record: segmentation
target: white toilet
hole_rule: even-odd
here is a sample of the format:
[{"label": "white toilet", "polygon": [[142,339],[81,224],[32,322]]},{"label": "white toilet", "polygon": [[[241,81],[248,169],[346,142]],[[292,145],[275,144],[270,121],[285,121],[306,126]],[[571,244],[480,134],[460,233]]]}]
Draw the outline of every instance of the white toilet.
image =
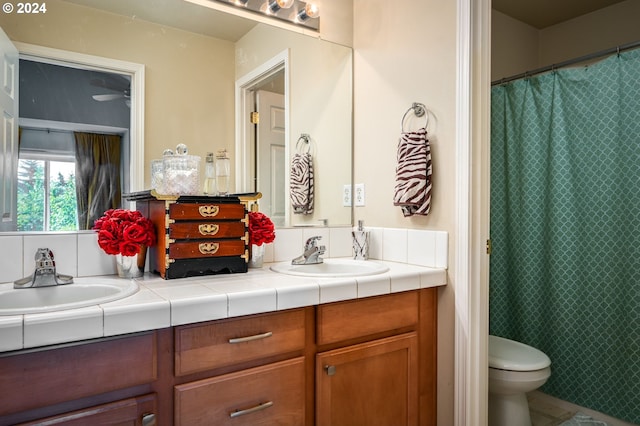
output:
[{"label": "white toilet", "polygon": [[535,348],[519,342],[496,336],[490,335],[489,340],[489,426],[531,426],[531,422],[526,394],[542,386],[550,376],[551,372],[550,367],[551,361],[546,354]]}]

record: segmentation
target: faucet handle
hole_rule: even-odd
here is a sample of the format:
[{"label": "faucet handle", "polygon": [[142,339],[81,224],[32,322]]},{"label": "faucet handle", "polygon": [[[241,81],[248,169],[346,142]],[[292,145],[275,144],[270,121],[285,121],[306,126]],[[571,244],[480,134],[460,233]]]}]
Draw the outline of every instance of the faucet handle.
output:
[{"label": "faucet handle", "polygon": [[38,248],[35,255],[35,261],[37,269],[48,268],[54,268],[55,266],[54,256],[51,250],[47,248]]},{"label": "faucet handle", "polygon": [[307,239],[305,245],[305,250],[307,250],[316,247],[316,242],[321,239],[322,239],[322,236],[314,236]]}]

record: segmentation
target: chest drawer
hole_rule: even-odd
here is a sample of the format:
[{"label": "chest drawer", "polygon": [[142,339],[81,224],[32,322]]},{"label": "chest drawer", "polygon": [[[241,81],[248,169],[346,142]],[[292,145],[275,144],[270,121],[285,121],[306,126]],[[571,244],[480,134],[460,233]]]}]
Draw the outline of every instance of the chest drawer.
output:
[{"label": "chest drawer", "polygon": [[227,256],[239,256],[244,254],[245,248],[245,243],[241,240],[222,240],[220,241],[182,241],[170,244],[168,251],[170,259],[180,259],[201,258]]},{"label": "chest drawer", "polygon": [[174,391],[175,405],[175,424],[188,426],[209,425],[223,426],[228,425],[265,425],[290,425],[295,426],[304,424],[305,415],[304,357],[299,357],[289,360],[176,386]]},{"label": "chest drawer", "polygon": [[224,220],[243,219],[245,216],[245,207],[241,204],[194,203],[176,203],[169,206],[169,215],[172,220],[200,220],[204,219],[217,220]]},{"label": "chest drawer", "polygon": [[180,222],[169,224],[169,239],[188,239],[223,238],[239,238],[244,236],[245,232],[245,224],[236,220],[235,222],[220,222],[216,223],[206,222]]},{"label": "chest drawer", "polygon": [[241,363],[280,354],[303,350],[305,342],[305,335],[304,310],[299,309],[288,311],[258,315],[240,319],[176,327],[175,332],[175,376],[181,376],[193,373]]},{"label": "chest drawer", "polygon": [[317,306],[317,343],[320,345],[334,343],[416,325],[419,318],[418,312],[419,306],[418,292],[412,291],[356,300],[321,305]]}]

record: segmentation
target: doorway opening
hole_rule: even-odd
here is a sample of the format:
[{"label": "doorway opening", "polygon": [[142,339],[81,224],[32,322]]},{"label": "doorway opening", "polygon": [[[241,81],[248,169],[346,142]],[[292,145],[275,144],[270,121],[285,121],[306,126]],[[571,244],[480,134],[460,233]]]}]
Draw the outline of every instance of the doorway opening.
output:
[{"label": "doorway opening", "polygon": [[289,224],[289,212],[287,200],[289,176],[289,140],[288,89],[289,85],[288,66],[288,51],[284,51],[240,79],[236,83],[236,130],[237,174],[236,179],[238,192],[261,192],[260,210],[271,218],[275,225],[281,227]]}]

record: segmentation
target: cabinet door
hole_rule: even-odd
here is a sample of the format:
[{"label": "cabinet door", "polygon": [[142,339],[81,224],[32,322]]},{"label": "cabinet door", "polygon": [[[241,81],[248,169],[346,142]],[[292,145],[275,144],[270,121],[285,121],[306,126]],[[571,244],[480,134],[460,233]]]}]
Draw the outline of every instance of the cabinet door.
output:
[{"label": "cabinet door", "polygon": [[417,353],[418,341],[416,332],[404,334],[316,354],[316,412],[318,426],[337,426],[360,425],[374,426],[403,425],[416,425],[418,420],[418,366]]},{"label": "cabinet door", "polygon": [[93,425],[144,426],[156,426],[157,398],[155,394],[150,394],[143,396],[137,397],[100,405],[32,422],[21,424],[21,426],[34,425],[54,425],[77,426]]},{"label": "cabinet door", "polygon": [[296,426],[304,424],[305,414],[305,402],[304,357],[298,357],[293,359],[211,378],[175,386],[175,426],[197,426],[201,425],[230,426],[246,425],[255,426],[287,425]]}]

